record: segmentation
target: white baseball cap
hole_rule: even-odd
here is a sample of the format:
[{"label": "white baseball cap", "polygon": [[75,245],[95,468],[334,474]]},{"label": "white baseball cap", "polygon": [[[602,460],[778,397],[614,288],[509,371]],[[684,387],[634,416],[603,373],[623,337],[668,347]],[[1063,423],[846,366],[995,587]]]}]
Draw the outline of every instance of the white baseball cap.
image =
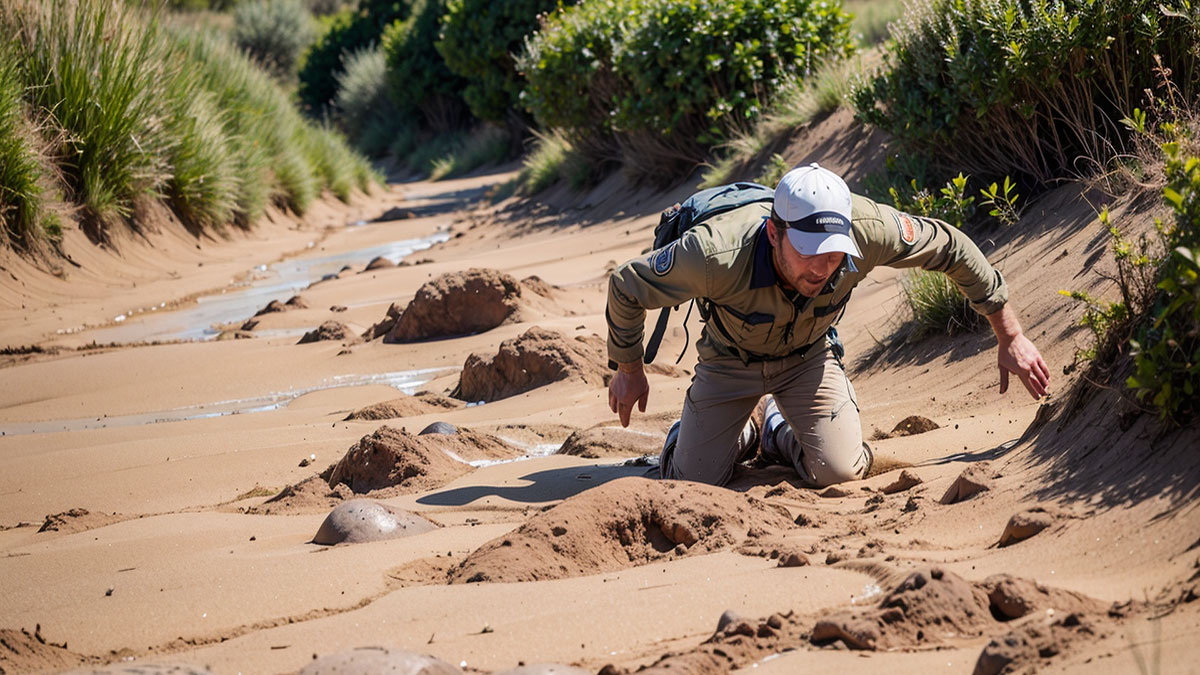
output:
[{"label": "white baseball cap", "polygon": [[842,177],[813,163],[792,169],[780,181],[775,191],[772,215],[777,224],[786,225],[786,237],[796,251],[804,255],[815,255],[834,252],[842,252],[858,258],[863,257],[852,236],[853,228],[851,217],[851,194]]}]

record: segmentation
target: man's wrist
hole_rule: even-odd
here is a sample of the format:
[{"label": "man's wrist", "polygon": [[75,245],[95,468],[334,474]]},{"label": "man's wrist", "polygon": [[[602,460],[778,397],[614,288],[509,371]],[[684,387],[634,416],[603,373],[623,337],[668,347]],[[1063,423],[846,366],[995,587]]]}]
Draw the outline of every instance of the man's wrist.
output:
[{"label": "man's wrist", "polygon": [[1022,329],[1016,315],[1007,304],[997,311],[987,315],[986,316],[994,332],[999,340],[1004,340],[1011,341],[1022,334]]},{"label": "man's wrist", "polygon": [[617,363],[617,371],[625,373],[639,373],[644,371],[642,361],[638,360],[637,361]]}]

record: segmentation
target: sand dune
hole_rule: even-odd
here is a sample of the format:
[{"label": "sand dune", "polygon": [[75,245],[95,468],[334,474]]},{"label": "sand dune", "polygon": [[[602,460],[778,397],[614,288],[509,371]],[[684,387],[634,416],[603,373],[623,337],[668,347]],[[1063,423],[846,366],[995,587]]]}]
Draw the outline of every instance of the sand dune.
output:
[{"label": "sand dune", "polygon": [[[363,646],[435,657],[453,671],[497,672],[540,663],[604,673],[648,672],[1132,672],[1158,652],[1163,672],[1189,672],[1200,655],[1199,460],[1194,428],[1168,436],[1117,392],[1094,388],[1069,396],[1082,372],[1064,370],[1085,338],[1061,287],[1102,295],[1106,239],[1082,186],[1064,186],[1030,207],[1021,225],[980,235],[1012,287],[1015,308],[1054,371],[1054,396],[1041,405],[1017,391],[999,395],[993,339],[985,333],[912,342],[888,339],[899,330],[898,273],[882,270],[858,289],[839,327],[879,469],[866,479],[820,492],[800,488],[788,468],[763,466],[739,468],[729,489],[651,480],[637,456],[655,453],[681,404],[694,364],[699,321],[676,316],[663,342],[646,413],[623,431],[607,406],[602,346],[606,270],[646,249],[660,209],[691,192],[687,185],[662,193],[610,179],[583,196],[552,189],[535,208],[480,199],[510,172],[494,171],[440,183],[406,183],[343,205],[323,203],[302,222],[279,213],[251,233],[198,242],[175,224],[99,251],[69,227],[63,249],[80,265],[61,276],[5,253],[0,300],[0,346],[12,346],[0,374],[0,670],[9,673],[173,663],[218,673],[291,672]],[[471,268],[514,283],[500,319],[439,335],[385,339],[428,283],[446,289]],[[821,161],[859,185],[881,158],[843,112],[821,120],[784,150],[788,162]],[[312,542],[331,508],[364,498],[431,524],[412,536],[330,546]],[[257,315],[269,298],[232,295],[277,283],[281,262],[319,259],[336,268],[304,289],[278,288],[279,310]],[[1113,219],[1132,228],[1153,227],[1143,204],[1113,202]],[[394,264],[371,262],[396,241],[437,243]],[[348,338],[295,344],[328,320],[344,324]],[[228,317],[190,313],[214,295],[230,300]],[[435,422],[454,435],[417,435]],[[209,340],[162,338],[208,330]],[[393,327],[372,331],[390,313]]]}]

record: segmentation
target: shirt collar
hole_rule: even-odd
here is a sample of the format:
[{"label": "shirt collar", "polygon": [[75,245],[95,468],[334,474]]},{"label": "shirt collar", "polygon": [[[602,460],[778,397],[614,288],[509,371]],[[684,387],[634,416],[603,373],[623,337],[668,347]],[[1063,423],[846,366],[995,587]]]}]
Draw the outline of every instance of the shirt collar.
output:
[{"label": "shirt collar", "polygon": [[[777,284],[778,280],[771,256],[771,243],[766,232],[767,222],[766,216],[760,224],[755,243],[754,258],[750,288],[754,289],[767,287]],[[846,255],[840,269],[831,277],[830,282],[837,282],[845,272],[855,273],[859,271],[853,261],[853,256]]]},{"label": "shirt collar", "polygon": [[756,237],[752,275],[750,285],[752,289],[768,287],[776,284],[778,279],[771,256],[771,244],[766,229],[767,217],[764,216]]}]

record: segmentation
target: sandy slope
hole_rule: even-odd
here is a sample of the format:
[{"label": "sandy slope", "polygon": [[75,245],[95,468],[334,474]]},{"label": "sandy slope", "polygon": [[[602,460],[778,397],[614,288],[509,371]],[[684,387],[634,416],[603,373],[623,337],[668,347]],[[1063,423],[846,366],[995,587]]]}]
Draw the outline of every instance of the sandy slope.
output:
[{"label": "sandy slope", "polygon": [[[697,525],[686,516],[709,499],[687,484],[666,491],[640,478],[646,467],[557,455],[481,465],[440,488],[385,499],[443,526],[417,537],[329,548],[308,543],[324,517],[323,507],[248,514],[279,490],[314,476],[383,423],[413,433],[436,420],[493,434],[525,453],[542,455],[576,430],[614,422],[603,389],[565,380],[499,401],[383,421],[344,421],[351,411],[401,395],[378,374],[423,371],[412,388],[448,394],[469,354],[490,352],[535,324],[572,337],[603,333],[605,270],[645,249],[660,208],[688,194],[688,185],[661,195],[611,179],[585,196],[553,191],[532,207],[479,199],[509,173],[495,172],[435,184],[404,184],[345,205],[325,204],[303,222],[278,214],[254,232],[198,241],[168,221],[109,252],[69,232],[64,248],[77,264],[42,271],[8,254],[0,263],[0,346],[39,345],[47,352],[7,357],[0,379],[0,629],[6,629],[0,669],[25,672],[128,659],[190,663],[221,672],[291,672],[319,656],[367,644],[409,649],[487,672],[538,661],[632,670],[661,660],[701,673],[752,667],[757,672],[970,672],[990,638],[1054,620],[1044,612],[951,637],[935,632],[896,651],[866,652],[815,646],[807,639],[816,621],[842,609],[870,609],[910,572],[934,564],[975,584],[1003,572],[1125,606],[1117,617],[1089,613],[1051,655],[1021,663],[1035,671],[1132,672],[1138,657],[1162,653],[1161,672],[1189,672],[1200,653],[1198,603],[1179,601],[1196,588],[1200,526],[1196,435],[1164,436],[1111,392],[1074,402],[1062,394],[1080,373],[1061,374],[1085,336],[1074,326],[1081,310],[1058,296],[1060,287],[1102,293],[1105,238],[1093,215],[1098,196],[1068,185],[1034,205],[1020,227],[980,235],[1012,286],[1014,305],[1055,373],[1053,404],[1041,407],[1018,390],[999,395],[992,338],[986,334],[895,344],[898,274],[883,270],[858,289],[841,326],[868,436],[917,413],[941,425],[932,432],[872,442],[882,462],[896,468],[828,495],[791,487],[783,470],[747,470]],[[263,316],[256,338],[75,351],[121,314],[162,303],[164,312],[285,256],[334,255],[449,228],[449,241],[411,256],[426,262],[359,273],[368,261],[299,293],[309,308]],[[557,285],[551,310],[472,336],[408,344],[321,342],[297,346],[298,334],[332,318],[361,333],[435,275],[484,266]],[[551,556],[515,556],[540,582],[448,584],[447,579],[477,551],[519,535],[553,548],[558,534],[536,534],[562,500],[590,515],[562,526],[574,544],[646,563],[556,577]],[[821,160],[857,184],[878,159],[877,144],[837,114],[807,131],[784,151],[790,162]],[[650,407],[636,428],[660,438],[679,406],[696,355],[689,346],[676,374],[653,374]],[[996,547],[1011,515],[1038,505],[1053,523],[1028,541]],[[990,489],[960,504],[941,504],[941,497],[964,469],[984,462]],[[728,527],[740,504],[786,514],[785,522],[753,532]],[[714,633],[724,609],[746,617],[751,635]],[[660,352],[667,363],[688,344],[676,319]],[[46,515],[87,508],[58,531],[37,532]],[[666,499],[613,524],[605,515],[660,494]],[[903,465],[924,482],[908,490],[885,495]],[[599,484],[612,491],[613,504],[581,502]],[[1146,214],[1120,220],[1130,205],[1116,203],[1117,221],[1145,228]],[[778,567],[780,556],[804,553],[808,566]]]}]

